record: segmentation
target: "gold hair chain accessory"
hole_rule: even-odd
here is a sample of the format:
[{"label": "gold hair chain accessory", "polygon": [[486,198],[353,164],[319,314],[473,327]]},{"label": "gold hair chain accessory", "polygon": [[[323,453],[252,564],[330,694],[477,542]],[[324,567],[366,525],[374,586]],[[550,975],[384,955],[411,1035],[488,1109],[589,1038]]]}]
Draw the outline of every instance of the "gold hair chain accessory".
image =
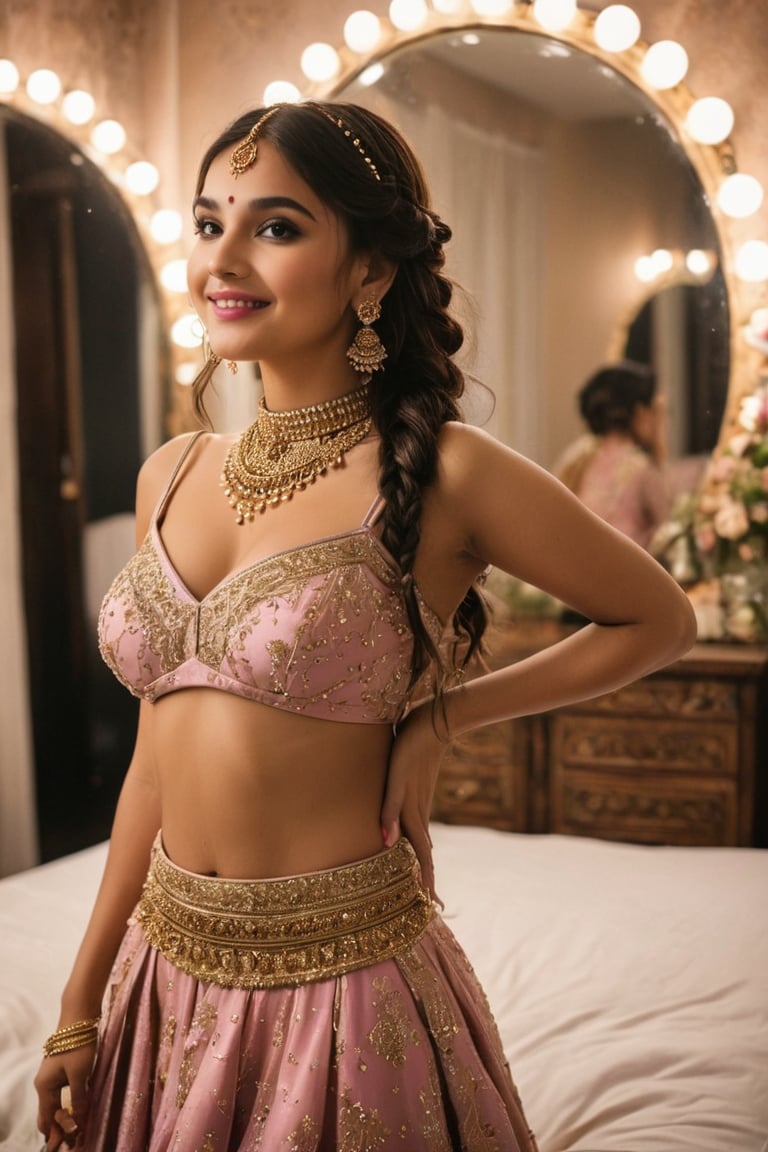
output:
[{"label": "gold hair chain accessory", "polygon": [[362,326],[356,333],[353,341],[346,353],[347,357],[355,370],[359,372],[370,373],[382,369],[387,353],[378,335],[371,326],[381,315],[381,305],[372,295],[360,304],[355,311]]},{"label": "gold hair chain accessory", "polygon": [[230,172],[236,178],[245,172],[255,163],[258,152],[258,136],[263,125],[269,119],[280,109],[282,105],[278,104],[267,110],[250,130],[244,140],[236,146],[230,157]]},{"label": "gold hair chain accessory", "polygon": [[[245,172],[255,163],[258,153],[258,137],[265,122],[285,105],[277,103],[265,112],[250,130],[242,142],[236,146],[230,157],[230,172],[236,178]],[[318,105],[311,104],[306,107],[314,108],[341,131],[362,157],[369,170],[378,182],[381,179],[375,164],[364,148],[361,141],[341,118],[334,115]]]},{"label": "gold hair chain accessory", "polygon": [[221,483],[230,506],[235,510],[238,525],[253,520],[255,515],[292,498],[294,492],[303,490],[330,467],[340,467],[345,453],[367,435],[371,426],[370,397],[367,380],[356,390],[321,404],[282,412],[269,411],[261,398],[257,419],[240,437],[227,454],[221,476]]},{"label": "gold hair chain accessory", "polygon": [[63,1027],[55,1031],[43,1044],[43,1052],[45,1057],[63,1054],[76,1049],[97,1042],[100,1016],[91,1019],[79,1021]]}]

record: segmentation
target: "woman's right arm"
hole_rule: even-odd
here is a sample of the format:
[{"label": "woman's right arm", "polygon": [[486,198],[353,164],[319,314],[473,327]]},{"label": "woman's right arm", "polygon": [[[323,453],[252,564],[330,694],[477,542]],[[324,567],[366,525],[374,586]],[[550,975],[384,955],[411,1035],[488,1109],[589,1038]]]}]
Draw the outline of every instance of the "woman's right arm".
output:
[{"label": "woman's right arm", "polygon": [[[57,1029],[77,1021],[93,1019],[99,1015],[107,982],[129,918],[138,900],[148,868],[151,847],[161,824],[159,795],[150,754],[151,704],[142,703],[135,751],[120,794],[112,830],[106,865],[88,925],[63,992]],[[86,1087],[95,1054],[94,1044],[64,1054],[43,1058],[35,1080],[39,1099],[38,1128],[50,1139],[49,1148],[56,1148],[63,1134],[56,1129],[61,1123],[61,1089],[68,1085],[75,1124],[84,1125],[87,1108]]]},{"label": "woman's right arm", "polygon": [[[139,898],[148,869],[151,846],[161,825],[161,807],[152,749],[153,705],[142,701],[134,752],[121,791],[112,828],[106,865],[92,913],[63,994],[57,1029],[77,1021],[98,1017],[109,976],[129,918]],[[71,1132],[71,1120],[61,1108],[61,1090],[69,1086],[74,1122],[82,1127],[87,1111],[86,1087],[95,1054],[95,1043],[60,1055],[43,1058],[34,1082],[39,1098],[38,1127],[46,1136],[48,1149],[57,1148],[66,1132]],[[144,539],[154,508],[178,453],[178,446],[168,441],[144,463],[138,478],[136,508],[136,545]]]}]

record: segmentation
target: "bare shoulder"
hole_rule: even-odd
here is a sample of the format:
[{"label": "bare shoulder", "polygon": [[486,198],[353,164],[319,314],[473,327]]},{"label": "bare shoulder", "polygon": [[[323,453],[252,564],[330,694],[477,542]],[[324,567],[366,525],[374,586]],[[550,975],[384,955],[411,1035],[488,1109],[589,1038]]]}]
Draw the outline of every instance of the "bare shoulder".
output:
[{"label": "bare shoulder", "polygon": [[198,434],[193,432],[179,435],[163,443],[149,455],[142,465],[138,474],[136,500],[137,532],[141,539],[148,526],[151,515],[180,460]]},{"label": "bare shoulder", "polygon": [[538,479],[546,481],[550,474],[488,433],[475,426],[452,421],[446,423],[441,430],[438,445],[438,484],[456,498],[464,494],[469,498],[469,486],[477,492],[477,485],[502,482],[506,485]]}]

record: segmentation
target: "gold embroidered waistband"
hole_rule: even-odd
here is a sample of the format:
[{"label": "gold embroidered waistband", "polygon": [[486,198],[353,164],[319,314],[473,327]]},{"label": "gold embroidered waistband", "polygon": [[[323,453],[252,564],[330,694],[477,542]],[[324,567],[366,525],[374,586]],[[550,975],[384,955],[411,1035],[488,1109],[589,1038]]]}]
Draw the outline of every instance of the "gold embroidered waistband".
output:
[{"label": "gold embroidered waistband", "polygon": [[167,857],[158,837],[136,915],[148,942],[175,966],[201,980],[226,987],[265,988],[300,984],[329,978],[387,959],[410,947],[423,933],[434,913],[431,898],[422,887],[415,852],[405,838],[383,853],[345,866],[294,877],[260,880],[233,880],[201,876],[177,867]]}]

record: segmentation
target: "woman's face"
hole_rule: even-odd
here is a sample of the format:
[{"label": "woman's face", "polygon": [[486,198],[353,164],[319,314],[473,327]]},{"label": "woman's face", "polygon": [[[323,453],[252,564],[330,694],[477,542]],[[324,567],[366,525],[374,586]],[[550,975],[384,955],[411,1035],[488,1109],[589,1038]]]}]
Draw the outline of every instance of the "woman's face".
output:
[{"label": "woman's face", "polygon": [[194,209],[197,238],[188,266],[188,282],[194,305],[207,330],[212,350],[224,359],[259,362],[280,371],[302,371],[311,375],[324,365],[331,369],[336,362],[346,378],[350,371],[344,356],[356,324],[352,308],[362,300],[367,264],[362,256],[351,256],[345,227],[286,162],[273,144],[262,140],[254,165],[236,179],[229,172],[229,149],[213,161]]}]

